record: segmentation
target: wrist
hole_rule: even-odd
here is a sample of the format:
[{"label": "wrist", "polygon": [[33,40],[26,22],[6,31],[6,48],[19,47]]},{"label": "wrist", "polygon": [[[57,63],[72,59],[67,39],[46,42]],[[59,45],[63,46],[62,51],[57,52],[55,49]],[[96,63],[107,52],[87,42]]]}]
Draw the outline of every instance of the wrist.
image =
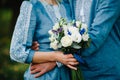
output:
[{"label": "wrist", "polygon": [[63,52],[57,51],[55,51],[53,57],[54,55],[54,61],[59,62],[60,58],[60,55],[64,53]]},{"label": "wrist", "polygon": [[56,62],[58,59],[58,54],[55,52],[54,51],[51,58],[54,59],[52,60]]}]

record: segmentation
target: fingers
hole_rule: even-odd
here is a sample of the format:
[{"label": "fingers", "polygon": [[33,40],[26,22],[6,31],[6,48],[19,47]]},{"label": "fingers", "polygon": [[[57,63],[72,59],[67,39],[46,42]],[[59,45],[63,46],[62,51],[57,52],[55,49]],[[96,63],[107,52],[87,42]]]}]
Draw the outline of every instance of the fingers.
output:
[{"label": "fingers", "polygon": [[73,66],[69,65],[66,66],[69,68],[75,70],[77,70],[77,68]]},{"label": "fingers", "polygon": [[39,50],[39,44],[37,41],[33,42],[31,49],[32,48],[34,50]]},{"label": "fingers", "polygon": [[30,69],[31,71],[35,69],[35,67],[31,66]]},{"label": "fingers", "polygon": [[47,72],[44,70],[41,71],[36,74],[35,75],[34,77],[36,78],[41,76]]},{"label": "fingers", "polygon": [[72,54],[64,54],[66,55],[62,54],[64,55],[58,57],[58,61],[64,64],[65,65],[70,65],[74,66],[79,64]]},{"label": "fingers", "polygon": [[75,57],[71,54],[66,54],[67,58],[72,58]]},{"label": "fingers", "polygon": [[68,54],[66,59],[65,59],[67,64],[72,65],[74,66],[79,64],[79,63],[72,55],[71,53],[69,56]]},{"label": "fingers", "polygon": [[68,62],[69,65],[75,66],[79,64],[79,62]]},{"label": "fingers", "polygon": [[35,70],[31,70],[31,74],[34,74],[40,72],[40,70],[38,69],[33,69]]},{"label": "fingers", "polygon": [[32,74],[36,75],[34,76],[35,78],[39,77],[47,72],[51,70],[56,66],[56,62],[48,62],[50,63],[37,64],[31,64],[30,71],[31,69],[31,74]]},{"label": "fingers", "polygon": [[71,62],[76,62],[78,61],[74,58],[67,58],[66,61]]},{"label": "fingers", "polygon": [[30,69],[31,71],[35,69],[36,69],[36,67],[40,64],[31,64]]},{"label": "fingers", "polygon": [[32,64],[30,68],[31,74],[34,74],[40,72],[42,67],[38,64]]}]

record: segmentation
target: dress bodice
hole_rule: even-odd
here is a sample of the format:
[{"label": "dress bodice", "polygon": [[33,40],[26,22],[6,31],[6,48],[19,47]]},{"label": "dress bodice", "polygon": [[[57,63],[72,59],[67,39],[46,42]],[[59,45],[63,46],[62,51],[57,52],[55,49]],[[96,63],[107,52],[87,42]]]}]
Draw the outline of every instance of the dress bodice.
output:
[{"label": "dress bodice", "polygon": [[50,51],[54,49],[51,49],[49,44],[50,44],[48,31],[51,29],[52,29],[52,28],[57,21],[58,23],[59,19],[57,18],[61,17],[65,18],[68,22],[69,21],[71,20],[71,16],[70,9],[69,5],[63,2],[59,3],[58,6],[55,6],[49,5],[43,2],[38,1],[35,5],[34,7],[36,16],[37,16],[36,30],[35,31],[34,40],[39,42],[40,46],[40,48],[39,46],[40,51]]}]

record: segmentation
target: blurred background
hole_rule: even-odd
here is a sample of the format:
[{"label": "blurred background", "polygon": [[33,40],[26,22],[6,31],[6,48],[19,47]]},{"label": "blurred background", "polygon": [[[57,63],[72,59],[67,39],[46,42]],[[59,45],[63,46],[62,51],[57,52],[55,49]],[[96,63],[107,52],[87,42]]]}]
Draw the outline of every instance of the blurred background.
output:
[{"label": "blurred background", "polygon": [[23,80],[23,76],[25,69],[29,66],[26,64],[21,64],[10,60],[9,54],[9,50],[11,38],[14,28],[16,21],[17,18],[19,13],[20,7],[21,4],[23,0],[0,0],[0,80]]}]

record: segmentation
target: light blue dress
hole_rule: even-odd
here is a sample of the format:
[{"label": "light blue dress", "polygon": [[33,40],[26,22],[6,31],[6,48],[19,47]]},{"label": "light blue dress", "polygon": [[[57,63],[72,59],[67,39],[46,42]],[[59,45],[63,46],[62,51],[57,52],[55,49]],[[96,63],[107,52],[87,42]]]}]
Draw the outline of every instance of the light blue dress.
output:
[{"label": "light blue dress", "polygon": [[[53,28],[51,27],[57,22],[59,17],[57,17],[54,15],[60,16],[64,18],[69,21],[71,20],[71,12],[70,8],[69,3],[63,0],[60,2],[58,6],[59,6],[58,9],[60,13],[55,13],[55,11],[57,7],[55,8],[54,9],[52,5],[48,5],[47,3],[41,2],[38,0],[33,0],[29,1],[24,1],[21,6],[20,13],[20,14],[17,21],[13,35],[11,43],[10,52],[10,56],[12,60],[23,63],[31,63],[33,56],[35,52],[35,51],[30,48],[30,45],[31,47],[33,41],[38,41],[40,45],[39,50],[40,51],[49,52],[54,50],[50,48],[50,44],[48,31]],[[24,75],[24,80],[70,80],[69,71],[69,69],[64,66],[60,67],[56,66],[53,70],[47,73],[40,77],[36,78],[35,79],[33,74],[30,74],[30,69],[27,69],[27,70]]]}]

